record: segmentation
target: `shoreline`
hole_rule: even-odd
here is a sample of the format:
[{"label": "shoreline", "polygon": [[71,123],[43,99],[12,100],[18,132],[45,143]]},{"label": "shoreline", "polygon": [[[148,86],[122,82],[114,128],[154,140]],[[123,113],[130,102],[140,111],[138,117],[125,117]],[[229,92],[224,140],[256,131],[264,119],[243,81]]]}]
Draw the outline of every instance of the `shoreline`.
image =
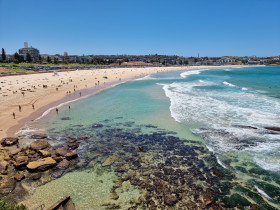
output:
[{"label": "shoreline", "polygon": [[[248,67],[248,66],[236,66],[232,65],[230,66],[195,66],[173,67],[159,67],[137,68],[127,69],[129,68],[109,69],[79,70],[67,72],[59,72],[59,74],[67,74],[62,76],[70,76],[72,84],[77,87],[76,92],[65,95],[66,90],[69,90],[69,83],[64,81],[65,77],[61,78],[53,77],[53,72],[49,73],[35,74],[2,77],[1,80],[9,79],[9,85],[11,86],[6,89],[10,91],[14,85],[12,82],[19,84],[19,77],[28,77],[28,78],[22,78],[22,83],[16,87],[18,87],[33,78],[30,78],[35,75],[37,80],[36,81],[42,80],[47,76],[48,80],[52,80],[53,84],[51,84],[51,90],[42,88],[40,89],[40,93],[35,94],[27,99],[20,96],[16,98],[16,102],[13,103],[12,98],[9,102],[13,104],[4,104],[4,110],[0,110],[0,138],[3,138],[7,136],[17,136],[17,132],[29,121],[33,121],[43,115],[46,111],[54,109],[59,106],[62,106],[69,103],[86,98],[108,88],[115,86],[119,84],[149,75],[172,71],[185,71],[203,69],[235,68],[242,67]],[[25,109],[28,105],[27,111],[23,112],[18,112],[15,103],[20,105]],[[16,119],[12,119],[12,113],[16,111]],[[36,108],[34,111],[31,107],[34,103]],[[85,88],[77,88],[82,86],[80,85],[85,85]],[[89,83],[94,85],[86,87]],[[113,80],[111,76],[117,76]],[[99,85],[95,82],[99,81]],[[91,76],[95,78],[88,78]],[[91,81],[84,81],[88,79]],[[108,79],[104,78],[108,76]],[[60,87],[64,85],[64,88]],[[79,96],[81,92],[82,96]],[[18,99],[21,97],[22,100]],[[59,84],[63,83],[63,85]],[[249,66],[252,67],[256,66]]]}]

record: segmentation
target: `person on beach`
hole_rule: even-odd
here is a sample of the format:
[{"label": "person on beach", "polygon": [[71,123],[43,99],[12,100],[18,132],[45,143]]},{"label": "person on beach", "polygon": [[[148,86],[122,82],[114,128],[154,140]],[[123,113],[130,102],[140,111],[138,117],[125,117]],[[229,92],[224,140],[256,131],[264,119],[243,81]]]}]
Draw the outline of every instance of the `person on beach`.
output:
[{"label": "person on beach", "polygon": [[68,106],[69,110],[71,109],[70,105],[69,108]]},{"label": "person on beach", "polygon": [[19,110],[21,113],[21,106],[19,104]]},{"label": "person on beach", "polygon": [[81,92],[79,93],[80,95],[81,98]]},{"label": "person on beach", "polygon": [[14,120],[15,118],[15,113],[13,111],[13,115],[12,113]]},{"label": "person on beach", "polygon": [[58,114],[58,108],[56,108],[56,114]]},{"label": "person on beach", "polygon": [[32,104],[32,108],[34,111],[34,104]]}]

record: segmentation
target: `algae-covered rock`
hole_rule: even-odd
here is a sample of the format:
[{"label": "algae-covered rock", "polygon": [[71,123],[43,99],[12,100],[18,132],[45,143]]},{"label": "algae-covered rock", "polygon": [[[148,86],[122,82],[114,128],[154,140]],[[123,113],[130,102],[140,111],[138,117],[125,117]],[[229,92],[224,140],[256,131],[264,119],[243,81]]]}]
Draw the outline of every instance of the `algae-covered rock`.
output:
[{"label": "algae-covered rock", "polygon": [[113,156],[115,155],[107,157],[103,163],[102,164],[103,167],[106,166],[112,165],[117,159],[117,156]]}]

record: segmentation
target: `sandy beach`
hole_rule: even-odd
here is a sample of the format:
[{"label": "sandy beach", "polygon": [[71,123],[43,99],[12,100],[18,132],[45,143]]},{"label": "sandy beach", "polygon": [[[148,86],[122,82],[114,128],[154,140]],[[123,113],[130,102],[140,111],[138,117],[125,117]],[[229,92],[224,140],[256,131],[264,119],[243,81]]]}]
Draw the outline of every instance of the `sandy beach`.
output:
[{"label": "sandy beach", "polygon": [[184,66],[180,67],[158,67],[136,68],[125,68],[103,69],[82,70],[59,72],[56,74],[52,73],[41,73],[25,75],[10,76],[0,77],[1,86],[0,95],[1,99],[0,112],[0,138],[16,135],[16,131],[24,125],[27,121],[32,120],[41,115],[48,109],[50,104],[56,106],[55,102],[62,100],[67,101],[85,97],[85,94],[90,95],[90,91],[84,91],[87,90],[92,90],[95,86],[100,92],[100,90],[125,81],[152,74],[170,71],[187,70],[208,68],[223,68],[238,67],[236,66],[224,66],[220,67],[214,66]]}]

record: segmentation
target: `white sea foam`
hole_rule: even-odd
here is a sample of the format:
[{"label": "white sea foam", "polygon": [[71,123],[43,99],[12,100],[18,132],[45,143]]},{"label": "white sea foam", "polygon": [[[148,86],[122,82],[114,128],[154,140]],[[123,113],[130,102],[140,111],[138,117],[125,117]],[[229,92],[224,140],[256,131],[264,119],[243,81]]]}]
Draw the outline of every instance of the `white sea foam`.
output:
[{"label": "white sea foam", "polygon": [[[254,161],[257,165],[265,170],[273,171],[275,172],[279,172],[280,170],[280,159],[275,158],[271,157],[268,156],[269,154],[266,156],[268,157],[256,157],[255,156]],[[279,150],[279,147],[278,148]]]},{"label": "white sea foam", "polygon": [[135,78],[136,81],[147,80],[155,80],[158,78],[154,78],[150,75],[146,75],[146,76],[136,79]]},{"label": "white sea foam", "polygon": [[179,75],[183,78],[186,78],[190,75],[200,74],[202,70],[190,70],[185,72],[184,72]]},{"label": "white sea foam", "polygon": [[223,84],[231,87],[236,87],[236,85],[234,85],[226,81],[224,81]]},{"label": "white sea foam", "polygon": [[228,167],[224,165],[220,159],[218,157],[217,160],[218,164],[220,164],[223,168],[228,169]]},{"label": "white sea foam", "polygon": [[228,93],[229,92],[215,91],[209,87],[217,84],[207,81],[202,82],[196,80],[195,82],[175,83],[162,85],[166,95],[170,100],[170,109],[171,115],[176,121],[188,123],[189,122],[205,125],[210,130],[203,130],[197,129],[193,132],[201,134],[208,144],[216,150],[222,152],[238,150],[246,150],[258,153],[268,152],[272,149],[268,146],[272,143],[268,141],[263,141],[264,136],[268,140],[275,141],[272,145],[279,149],[280,147],[280,137],[275,135],[264,134],[253,129],[249,129],[234,127],[231,125],[239,125],[252,126],[260,128],[267,125],[274,126],[279,126],[280,122],[280,104],[279,100],[250,91],[250,92],[239,91]]},{"label": "white sea foam", "polygon": [[33,133],[37,131],[39,131],[39,130],[32,128],[23,128],[19,130],[16,132],[16,135],[24,135],[29,133]]},{"label": "white sea foam", "polygon": [[259,193],[265,197],[269,199],[271,199],[266,193],[255,185],[256,186],[254,186]]}]

